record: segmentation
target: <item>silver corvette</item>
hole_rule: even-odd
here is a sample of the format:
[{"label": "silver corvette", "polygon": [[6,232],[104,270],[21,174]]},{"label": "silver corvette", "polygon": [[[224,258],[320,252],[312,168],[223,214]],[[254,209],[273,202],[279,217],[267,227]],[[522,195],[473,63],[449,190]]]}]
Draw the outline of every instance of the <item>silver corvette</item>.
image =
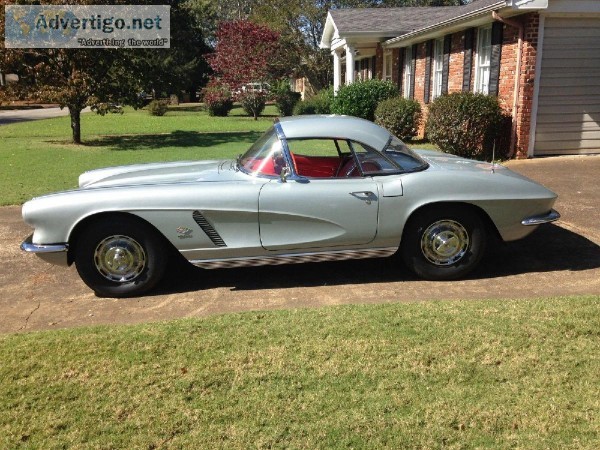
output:
[{"label": "silver corvette", "polygon": [[83,281],[100,296],[119,297],[138,295],[154,287],[162,277],[174,248],[192,264],[206,269],[392,256],[398,253],[409,268],[424,279],[449,280],[465,276],[480,262],[488,242],[495,236],[507,241],[523,238],[541,224],[560,218],[552,208],[557,196],[542,186],[503,167],[430,151],[411,151],[399,139],[373,123],[356,118],[335,116],[305,116],[280,119],[237,160],[177,162],[125,166],[88,171],[79,177],[79,189],[35,198],[23,206],[23,219],[35,229],[20,247],[50,262],[65,265],[74,263]]}]

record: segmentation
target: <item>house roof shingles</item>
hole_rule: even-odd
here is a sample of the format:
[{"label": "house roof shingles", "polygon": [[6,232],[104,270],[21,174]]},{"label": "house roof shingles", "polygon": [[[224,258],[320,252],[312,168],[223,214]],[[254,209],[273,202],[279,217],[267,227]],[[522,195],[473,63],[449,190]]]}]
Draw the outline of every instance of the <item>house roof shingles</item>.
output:
[{"label": "house roof shingles", "polygon": [[506,1],[492,0],[476,0],[469,4],[461,6],[429,7],[405,7],[383,8],[338,9],[329,11],[340,35],[351,33],[364,33],[375,32],[392,36],[399,36],[432,26],[439,23],[483,10],[494,5],[503,5]]}]

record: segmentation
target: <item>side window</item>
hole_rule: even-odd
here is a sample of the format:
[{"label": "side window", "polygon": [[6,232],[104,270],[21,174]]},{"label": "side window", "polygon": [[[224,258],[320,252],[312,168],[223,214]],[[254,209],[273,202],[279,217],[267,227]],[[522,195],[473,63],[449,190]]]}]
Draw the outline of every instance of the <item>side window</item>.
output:
[{"label": "side window", "polygon": [[295,166],[296,173],[301,176],[313,178],[331,178],[336,177],[344,159],[351,155],[351,151],[347,142],[343,140],[331,139],[288,139],[288,145],[291,156]]},{"label": "side window", "polygon": [[332,139],[290,139],[287,141],[290,152],[296,157],[300,156],[313,157],[326,157],[339,158],[339,153],[336,144],[336,140]]},{"label": "side window", "polygon": [[382,155],[374,150],[358,142],[351,142],[361,168],[363,174],[367,176],[374,175],[380,175],[390,173],[396,173],[400,170],[392,163]]},{"label": "side window", "polygon": [[349,178],[399,172],[399,168],[384,156],[367,146],[357,142],[338,139],[289,139],[287,143],[296,173],[301,176],[311,178]]}]

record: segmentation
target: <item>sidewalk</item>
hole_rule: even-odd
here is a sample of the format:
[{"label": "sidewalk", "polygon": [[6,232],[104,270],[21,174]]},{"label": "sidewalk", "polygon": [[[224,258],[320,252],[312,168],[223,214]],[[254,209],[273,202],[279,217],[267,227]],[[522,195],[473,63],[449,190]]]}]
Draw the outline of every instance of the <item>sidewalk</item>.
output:
[{"label": "sidewalk", "polygon": [[[49,107],[51,108],[28,109],[0,110],[0,125],[15,123],[19,122],[37,120],[51,118],[65,116],[69,115],[68,107],[61,110],[59,107]],[[90,108],[88,107],[81,112],[89,112]]]}]

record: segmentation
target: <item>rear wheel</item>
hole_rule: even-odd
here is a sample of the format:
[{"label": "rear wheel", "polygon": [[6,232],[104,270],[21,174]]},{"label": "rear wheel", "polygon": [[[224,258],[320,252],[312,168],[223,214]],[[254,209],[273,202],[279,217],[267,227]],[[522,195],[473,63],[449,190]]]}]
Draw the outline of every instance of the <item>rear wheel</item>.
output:
[{"label": "rear wheel", "polygon": [[401,250],[403,259],[407,266],[422,278],[430,280],[453,280],[464,276],[473,270],[480,261],[485,251],[486,243],[486,231],[483,223],[478,214],[467,208],[458,206],[454,207],[429,208],[416,213],[407,223],[403,236]]},{"label": "rear wheel", "polygon": [[165,272],[166,264],[166,254],[162,240],[155,230],[142,221],[126,217],[106,218],[88,226],[80,236],[76,244],[74,258],[77,270],[83,280],[98,296],[109,297],[125,297],[139,295],[154,287],[160,280]]}]

